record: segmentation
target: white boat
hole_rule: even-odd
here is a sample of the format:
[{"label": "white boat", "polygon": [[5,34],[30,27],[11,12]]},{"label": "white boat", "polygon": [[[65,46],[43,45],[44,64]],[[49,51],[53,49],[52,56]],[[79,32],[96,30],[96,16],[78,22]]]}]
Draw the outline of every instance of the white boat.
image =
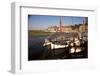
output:
[{"label": "white boat", "polygon": [[[45,43],[43,44],[43,46],[48,46],[49,45],[51,48],[52,51],[53,49],[61,49],[62,48],[68,47],[71,46],[72,48],[70,48],[69,53],[78,53],[82,51],[81,48],[78,47],[76,48],[74,47],[74,43],[75,43],[76,46],[80,46],[80,41],[78,39],[75,39],[75,41],[74,42],[71,42],[71,43],[69,41],[66,41],[67,45],[56,44],[56,43],[55,44],[53,42],[51,42],[48,40],[46,38]],[[70,43],[70,44],[69,44]]]},{"label": "white boat", "polygon": [[46,42],[48,43],[44,43],[43,46],[45,46],[50,45],[51,47],[51,49],[56,49],[68,47],[68,45],[66,45],[54,44],[51,42]]}]

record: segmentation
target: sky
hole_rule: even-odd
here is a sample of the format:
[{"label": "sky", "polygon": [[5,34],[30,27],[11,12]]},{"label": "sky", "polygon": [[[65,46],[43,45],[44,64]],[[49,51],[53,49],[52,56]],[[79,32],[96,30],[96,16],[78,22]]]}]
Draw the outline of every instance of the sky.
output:
[{"label": "sky", "polygon": [[[60,24],[60,16],[55,16],[41,15],[28,15],[28,26],[29,30],[43,30],[51,26],[59,26]],[[62,16],[62,25],[66,26],[70,25],[79,24],[83,24],[84,17],[68,16]]]}]

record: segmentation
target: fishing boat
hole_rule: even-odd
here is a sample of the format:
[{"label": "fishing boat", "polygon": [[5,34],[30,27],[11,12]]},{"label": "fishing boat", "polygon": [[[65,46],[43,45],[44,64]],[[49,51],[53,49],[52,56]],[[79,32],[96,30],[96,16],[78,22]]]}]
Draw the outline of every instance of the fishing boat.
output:
[{"label": "fishing boat", "polygon": [[[55,33],[51,35],[46,38],[45,37],[45,41],[43,45],[45,47],[46,46],[50,46],[51,50],[56,49],[67,48],[68,47],[69,48],[70,46],[70,53],[75,53],[76,52],[77,53],[82,51],[80,47],[81,44],[80,39],[81,39],[80,36],[81,38],[80,34],[82,33],[76,32],[63,32],[62,29],[62,20],[60,16],[60,31],[59,32],[55,32]],[[85,33],[84,34],[85,36]]]}]

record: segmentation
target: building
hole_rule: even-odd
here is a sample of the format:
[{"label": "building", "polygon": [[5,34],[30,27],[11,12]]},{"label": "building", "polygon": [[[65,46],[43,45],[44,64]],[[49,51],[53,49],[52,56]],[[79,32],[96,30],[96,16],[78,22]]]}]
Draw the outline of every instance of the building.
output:
[{"label": "building", "polygon": [[60,27],[59,25],[55,26],[48,27],[46,30],[48,31],[46,32],[67,32],[65,33],[74,32],[87,32],[88,30],[88,21],[87,16],[84,21],[83,19],[83,24],[73,25],[62,25],[62,18],[60,16],[60,23],[59,21]]},{"label": "building", "polygon": [[45,30],[48,32],[57,32],[58,31],[58,27],[56,26],[53,26],[49,27]]},{"label": "building", "polygon": [[84,25],[84,24],[80,26],[79,29],[80,32],[88,32],[88,25]]}]

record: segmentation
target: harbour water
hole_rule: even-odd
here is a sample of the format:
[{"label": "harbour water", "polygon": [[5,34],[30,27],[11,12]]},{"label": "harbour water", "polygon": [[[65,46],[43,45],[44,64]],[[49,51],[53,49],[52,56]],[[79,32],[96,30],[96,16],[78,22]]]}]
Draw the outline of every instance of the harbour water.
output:
[{"label": "harbour water", "polygon": [[28,42],[28,59],[29,61],[34,60],[46,60],[50,59],[48,60],[53,59],[73,59],[84,58],[88,58],[87,45],[89,44],[86,42],[85,41],[84,45],[81,45],[84,47],[83,52],[79,53],[77,53],[69,54],[70,47],[66,48],[67,47],[63,48],[55,49],[51,50],[50,47],[50,45],[49,45],[45,47],[43,45],[45,42],[45,38],[49,37],[46,35],[43,36],[33,36],[29,37]]}]

